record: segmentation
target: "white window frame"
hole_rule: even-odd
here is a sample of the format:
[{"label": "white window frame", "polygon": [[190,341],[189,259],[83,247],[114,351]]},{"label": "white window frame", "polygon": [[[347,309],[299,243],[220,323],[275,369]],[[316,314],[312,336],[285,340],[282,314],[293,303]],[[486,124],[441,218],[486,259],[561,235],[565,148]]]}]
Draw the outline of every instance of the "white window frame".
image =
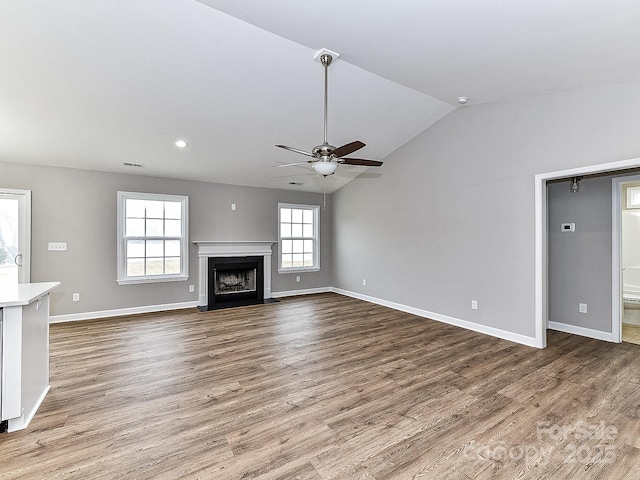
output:
[{"label": "white window frame", "polygon": [[[282,274],[289,273],[314,272],[320,270],[320,210],[318,205],[307,205],[283,203],[278,203],[278,272]],[[314,245],[313,266],[303,267],[283,267],[282,264],[282,244],[283,238],[281,234],[281,213],[283,208],[302,209],[312,210],[314,217],[314,226],[313,239]],[[285,239],[289,239],[293,237],[285,237]]]},{"label": "white window frame", "polygon": [[[189,249],[188,236],[188,196],[118,191],[117,214],[117,283],[121,285],[181,281],[189,280],[188,272],[189,262],[188,253]],[[126,199],[181,202],[182,227],[181,232],[181,270],[179,274],[168,274],[148,276],[127,276],[126,259],[127,259],[126,250]],[[156,240],[163,239],[178,239],[178,237],[144,237],[135,238]]]}]

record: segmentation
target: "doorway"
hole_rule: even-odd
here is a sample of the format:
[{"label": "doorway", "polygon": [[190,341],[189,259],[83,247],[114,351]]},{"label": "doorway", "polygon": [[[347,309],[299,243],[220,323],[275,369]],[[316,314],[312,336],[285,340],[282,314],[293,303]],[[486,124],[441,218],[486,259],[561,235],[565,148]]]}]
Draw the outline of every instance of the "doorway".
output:
[{"label": "doorway", "polygon": [[15,285],[19,283],[28,283],[30,279],[31,195],[31,191],[4,189],[0,188],[0,288]]},{"label": "doorway", "polygon": [[[534,215],[535,243],[534,262],[535,292],[534,296],[535,344],[538,348],[546,348],[546,331],[548,327],[548,299],[547,214],[547,201],[546,194],[547,182],[557,179],[568,178],[608,172],[612,174],[618,172],[622,175],[624,170],[636,169],[640,168],[640,158],[625,160],[539,174],[535,175],[535,208]],[[616,243],[615,238],[612,247],[614,251],[612,274],[612,325],[611,342],[621,342],[621,294],[620,289],[621,281],[620,258],[615,255]],[[613,195],[613,201],[619,201],[619,196]],[[616,222],[616,214],[612,219]],[[615,235],[616,227],[614,226],[613,230]]]},{"label": "doorway", "polygon": [[612,237],[613,281],[613,300],[618,309],[618,314],[613,319],[613,331],[617,330],[620,334],[619,341],[640,344],[640,175],[630,175],[613,179],[612,183],[613,227]]}]

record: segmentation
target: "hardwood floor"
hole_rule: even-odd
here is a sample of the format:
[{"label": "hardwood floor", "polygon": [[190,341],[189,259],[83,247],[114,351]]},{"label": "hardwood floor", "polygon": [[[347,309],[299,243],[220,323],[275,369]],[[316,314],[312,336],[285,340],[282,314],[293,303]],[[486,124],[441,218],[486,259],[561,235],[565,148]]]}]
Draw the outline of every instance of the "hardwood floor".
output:
[{"label": "hardwood floor", "polygon": [[622,341],[635,344],[640,346],[640,325],[629,324],[623,323],[622,326]]},{"label": "hardwood floor", "polygon": [[533,349],[334,294],[284,298],[281,303],[207,312],[193,310],[51,325],[51,390],[28,430],[0,435],[0,479],[297,479],[301,480],[348,479],[640,479],[640,347],[629,344],[612,344],[549,330],[547,350]]}]

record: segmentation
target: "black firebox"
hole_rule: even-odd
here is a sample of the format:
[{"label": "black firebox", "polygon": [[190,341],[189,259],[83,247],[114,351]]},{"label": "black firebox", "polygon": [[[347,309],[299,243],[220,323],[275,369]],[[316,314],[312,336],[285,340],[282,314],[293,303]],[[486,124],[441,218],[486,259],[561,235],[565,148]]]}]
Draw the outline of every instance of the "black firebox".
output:
[{"label": "black firebox", "polygon": [[263,256],[246,256],[244,257],[208,257],[208,310],[237,306],[264,303],[264,267]]}]

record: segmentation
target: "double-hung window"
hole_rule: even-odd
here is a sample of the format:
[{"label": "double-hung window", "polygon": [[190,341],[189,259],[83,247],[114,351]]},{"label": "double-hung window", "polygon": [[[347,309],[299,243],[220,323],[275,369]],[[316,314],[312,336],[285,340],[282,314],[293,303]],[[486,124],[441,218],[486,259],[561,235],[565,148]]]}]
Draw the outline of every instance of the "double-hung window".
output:
[{"label": "double-hung window", "polygon": [[184,196],[123,192],[118,192],[118,283],[123,284],[179,281],[188,279],[188,197]]},{"label": "double-hung window", "polygon": [[311,271],[316,271],[320,269],[319,258],[319,207],[315,206],[288,204],[279,203],[279,262],[278,269],[280,273]]}]

